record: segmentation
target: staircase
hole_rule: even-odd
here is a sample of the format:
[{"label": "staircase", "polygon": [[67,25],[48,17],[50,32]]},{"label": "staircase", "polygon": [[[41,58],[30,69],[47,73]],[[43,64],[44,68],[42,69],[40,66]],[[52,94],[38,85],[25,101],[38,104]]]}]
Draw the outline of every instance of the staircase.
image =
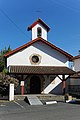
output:
[{"label": "staircase", "polygon": [[45,90],[41,92],[43,93],[44,92],[46,94],[50,93],[50,92],[56,88],[62,81],[57,77],[44,89]]}]

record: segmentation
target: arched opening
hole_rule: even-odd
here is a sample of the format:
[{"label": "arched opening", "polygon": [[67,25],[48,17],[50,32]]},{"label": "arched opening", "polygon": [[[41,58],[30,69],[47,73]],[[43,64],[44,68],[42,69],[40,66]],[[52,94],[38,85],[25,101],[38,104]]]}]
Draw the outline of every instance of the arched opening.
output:
[{"label": "arched opening", "polygon": [[32,76],[30,80],[30,94],[40,94],[41,92],[41,82],[39,77],[37,76]]},{"label": "arched opening", "polygon": [[42,30],[39,26],[37,29],[37,37],[41,37],[42,35]]}]

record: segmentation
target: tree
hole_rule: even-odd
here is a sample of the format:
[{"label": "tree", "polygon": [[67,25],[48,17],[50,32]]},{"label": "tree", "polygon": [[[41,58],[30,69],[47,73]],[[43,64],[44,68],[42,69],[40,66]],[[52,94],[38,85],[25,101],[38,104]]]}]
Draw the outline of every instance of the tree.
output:
[{"label": "tree", "polygon": [[5,49],[1,50],[0,53],[0,72],[4,71],[2,70],[5,69],[5,63],[4,54],[5,54],[11,51],[10,45],[6,50],[6,46]]},{"label": "tree", "polygon": [[1,50],[0,53],[0,93],[2,96],[7,95],[8,95],[9,89],[8,87],[10,83],[14,83],[15,88],[18,86],[19,82],[15,77],[10,77],[12,76],[8,75],[8,71],[5,66],[5,63],[4,54],[10,52],[11,50],[10,45],[6,50],[6,46],[5,49]]}]

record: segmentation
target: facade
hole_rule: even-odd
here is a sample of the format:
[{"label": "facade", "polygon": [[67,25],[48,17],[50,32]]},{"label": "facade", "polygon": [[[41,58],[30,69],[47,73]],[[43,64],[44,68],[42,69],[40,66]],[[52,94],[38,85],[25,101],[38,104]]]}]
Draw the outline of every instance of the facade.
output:
[{"label": "facade", "polygon": [[20,83],[20,84],[15,92],[17,94],[42,94],[40,93],[45,94],[51,93],[58,94],[63,94],[61,93],[65,92],[66,84],[65,82],[70,75],[74,74],[74,71],[69,68],[69,60],[70,62],[73,56],[59,48],[49,42],[48,41],[47,39],[48,33],[50,29],[41,19],[36,20],[31,26],[28,27],[28,31],[31,30],[32,32],[32,40],[28,43],[6,54],[5,55],[6,62],[6,66],[8,69],[10,74],[18,78]]},{"label": "facade", "polygon": [[80,96],[80,52],[79,50],[79,55],[76,56],[72,58],[73,64],[72,68],[75,72],[76,70],[76,73],[70,77],[69,91],[70,93],[76,95],[76,96]]},{"label": "facade", "polygon": [[80,63],[80,55],[76,55],[78,56],[73,57],[72,61],[73,59],[73,70],[76,70],[74,71],[79,72],[80,70],[80,65],[79,67]]}]

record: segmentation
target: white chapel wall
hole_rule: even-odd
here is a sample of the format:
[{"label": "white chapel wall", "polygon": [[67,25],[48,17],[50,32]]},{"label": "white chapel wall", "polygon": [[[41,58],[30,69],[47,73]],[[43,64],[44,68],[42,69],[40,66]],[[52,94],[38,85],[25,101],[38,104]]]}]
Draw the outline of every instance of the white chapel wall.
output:
[{"label": "white chapel wall", "polygon": [[21,65],[28,66],[26,65],[30,66],[32,65],[30,61],[30,56],[33,54],[39,54],[41,57],[41,61],[39,65],[37,66],[68,66],[68,58],[62,54],[60,53],[55,50],[54,50],[50,47],[46,45],[41,42],[37,41],[39,42],[35,43],[27,48],[16,53],[7,58],[7,67],[11,65]]},{"label": "white chapel wall", "polygon": [[79,59],[75,59],[73,62],[73,70],[77,71],[76,72],[80,71],[80,57]]}]

